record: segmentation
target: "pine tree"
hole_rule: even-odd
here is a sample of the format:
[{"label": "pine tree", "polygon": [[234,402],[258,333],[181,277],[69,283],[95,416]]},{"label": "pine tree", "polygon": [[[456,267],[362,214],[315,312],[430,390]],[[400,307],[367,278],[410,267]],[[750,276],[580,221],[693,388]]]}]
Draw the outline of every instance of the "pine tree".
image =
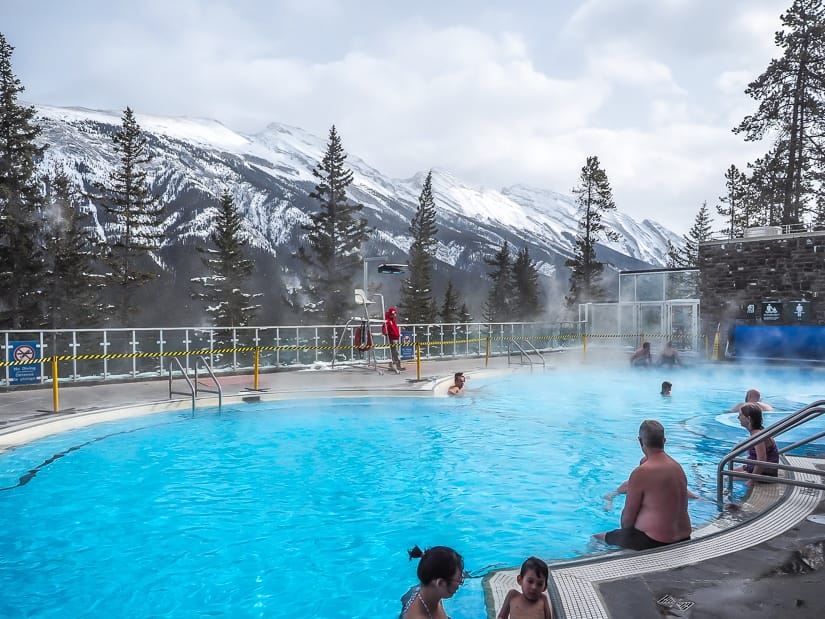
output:
[{"label": "pine tree", "polygon": [[778,143],[782,143],[781,154],[782,206],[781,225],[801,224],[804,211],[809,208],[817,189],[816,183],[812,183],[812,174],[825,164],[825,47],[825,7],[822,0],[794,0],[793,4],[781,17],[783,28],[775,34],[776,46],[783,50],[782,58],[771,60],[766,70],[746,88],[746,93],[759,102],[757,112],[746,117],[733,131],[744,134],[746,140],[762,140],[767,133]]},{"label": "pine tree", "polygon": [[747,176],[738,169],[735,165],[731,165],[725,173],[727,195],[719,198],[720,203],[716,207],[717,213],[724,218],[725,224],[722,233],[732,239],[742,235],[744,228],[749,226],[748,218],[749,213],[748,208],[749,185]]},{"label": "pine tree", "polygon": [[767,155],[748,164],[751,172],[748,182],[745,205],[753,215],[751,219],[773,226],[782,224],[785,182],[784,177],[783,150],[787,146],[786,142],[778,141]]},{"label": "pine tree", "polygon": [[462,303],[461,309],[459,310],[459,314],[458,321],[463,324],[467,324],[472,322],[473,318],[469,311],[468,307],[467,307],[466,303]]},{"label": "pine tree", "polygon": [[437,313],[432,287],[433,256],[437,243],[435,237],[437,232],[435,204],[432,192],[432,173],[428,172],[419,199],[419,205],[409,227],[412,240],[408,261],[409,277],[402,282],[400,306],[407,321],[413,323],[430,323],[434,321]]},{"label": "pine tree", "polygon": [[116,304],[120,319],[120,326],[131,326],[135,310],[135,294],[138,289],[160,275],[156,265],[160,260],[158,253],[164,238],[163,207],[151,192],[145,168],[152,160],[144,137],[131,109],[127,107],[122,116],[122,128],[112,136],[120,164],[109,175],[109,184],[101,187],[104,207],[112,218],[106,229],[108,244],[107,262],[111,270],[108,276],[118,298]]},{"label": "pine tree", "polygon": [[242,235],[243,221],[235,206],[233,198],[227,189],[221,197],[217,216],[209,240],[213,246],[202,250],[206,255],[202,261],[211,274],[201,277],[194,277],[191,281],[201,286],[205,290],[192,293],[192,297],[204,301],[206,305],[205,311],[213,317],[214,326],[230,327],[248,326],[261,306],[254,301],[262,294],[245,292],[244,286],[254,270],[252,261],[243,257],[243,251],[247,243]]},{"label": "pine tree", "polygon": [[330,130],[327,147],[322,160],[312,171],[318,182],[309,196],[320,203],[320,211],[310,215],[310,222],[301,226],[306,232],[306,246],[301,246],[295,255],[309,267],[306,277],[306,291],[311,299],[304,306],[305,313],[320,313],[328,324],[338,324],[345,320],[352,306],[352,280],[360,264],[359,250],[372,232],[364,217],[356,218],[363,208],[361,204],[350,202],[346,192],[353,179],[353,172],[345,168],[346,154],[334,125]]},{"label": "pine tree", "polygon": [[36,145],[35,141],[41,130],[34,122],[35,108],[18,104],[18,97],[25,89],[13,73],[11,59],[14,49],[0,33],[0,328],[18,329],[38,326],[43,320],[41,304],[44,272],[43,239],[41,234],[43,197],[36,173],[36,166],[45,148]]},{"label": "pine tree", "polygon": [[45,221],[46,239],[46,284],[44,289],[48,320],[47,324],[50,329],[95,327],[101,323],[104,309],[101,303],[101,290],[104,284],[102,275],[96,273],[97,262],[96,257],[101,251],[101,244],[95,235],[92,211],[82,206],[79,193],[63,169],[57,169],[47,180],[46,194],[47,204]]},{"label": "pine tree", "polygon": [[618,240],[619,236],[616,232],[606,227],[602,220],[602,213],[616,208],[606,173],[600,166],[598,157],[590,155],[581,171],[580,182],[573,190],[578,205],[580,217],[573,258],[566,261],[565,265],[571,268],[570,283],[570,291],[566,299],[568,308],[573,308],[578,304],[601,300],[605,295],[600,283],[604,265],[596,259],[595,246],[599,239]]},{"label": "pine tree", "polygon": [[693,224],[687,235],[683,235],[684,244],[682,248],[678,250],[668,243],[669,250],[668,265],[671,268],[698,268],[698,262],[699,244],[710,239],[712,232],[711,220],[707,202],[703,202]]},{"label": "pine tree", "polygon": [[536,319],[541,312],[541,297],[538,281],[539,277],[535,262],[531,258],[527,247],[523,247],[518,253],[513,266],[513,273],[515,300],[513,307],[513,320],[527,321]]},{"label": "pine tree", "polygon": [[484,262],[494,270],[488,272],[488,276],[492,282],[486,300],[483,313],[484,321],[488,323],[505,321],[511,319],[511,312],[513,301],[513,265],[508,242],[504,241],[502,248],[491,257],[484,257]]},{"label": "pine tree", "polygon": [[441,310],[439,314],[443,323],[454,323],[459,321],[459,309],[458,305],[459,299],[458,294],[454,287],[451,278],[448,282]]}]

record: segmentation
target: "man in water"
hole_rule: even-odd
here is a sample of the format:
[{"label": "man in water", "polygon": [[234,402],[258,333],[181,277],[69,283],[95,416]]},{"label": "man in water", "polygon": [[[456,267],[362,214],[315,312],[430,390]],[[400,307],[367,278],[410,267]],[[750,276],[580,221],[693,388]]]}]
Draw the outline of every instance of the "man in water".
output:
[{"label": "man in water", "polygon": [[665,438],[662,424],[654,420],[645,420],[640,426],[638,440],[646,459],[632,472],[627,484],[627,496],[621,518],[621,528],[593,536],[609,544],[636,550],[654,548],[690,539],[691,525],[688,509],[688,496],[687,481],[683,468],[664,451]]},{"label": "man in water", "polygon": [[448,389],[447,393],[452,396],[461,394],[465,385],[466,379],[463,372],[456,372],[454,376],[454,383]]},{"label": "man in water", "polygon": [[729,411],[734,412],[739,412],[744,405],[751,403],[756,405],[763,411],[770,411],[774,410],[770,404],[761,401],[761,393],[756,389],[751,389],[746,392],[745,401],[732,407]]}]

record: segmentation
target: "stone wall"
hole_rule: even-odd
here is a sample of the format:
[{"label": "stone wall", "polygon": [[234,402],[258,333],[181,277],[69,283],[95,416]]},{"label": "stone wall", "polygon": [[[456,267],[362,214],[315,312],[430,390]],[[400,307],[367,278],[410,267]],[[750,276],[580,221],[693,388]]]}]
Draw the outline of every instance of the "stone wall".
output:
[{"label": "stone wall", "polygon": [[[704,334],[715,332],[717,324],[721,323],[723,333],[738,321],[764,325],[762,313],[768,302],[775,302],[783,314],[774,324],[798,324],[825,325],[825,231],[811,233],[742,238],[702,243],[699,248],[699,266],[700,270],[699,293]],[[793,314],[793,309],[805,306],[805,318],[797,319]],[[748,309],[755,310],[753,314],[746,313]]]}]

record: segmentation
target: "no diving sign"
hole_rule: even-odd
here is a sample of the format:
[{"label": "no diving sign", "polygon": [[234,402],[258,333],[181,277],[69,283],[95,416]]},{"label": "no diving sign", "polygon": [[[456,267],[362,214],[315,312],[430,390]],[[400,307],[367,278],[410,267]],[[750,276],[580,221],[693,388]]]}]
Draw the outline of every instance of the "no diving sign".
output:
[{"label": "no diving sign", "polygon": [[[35,384],[40,382],[41,374],[41,364],[37,363],[26,365],[9,366],[9,378],[11,384]],[[25,362],[29,361],[33,361],[40,358],[37,349],[39,344],[34,341],[18,341],[14,342],[9,342],[9,361]]]}]

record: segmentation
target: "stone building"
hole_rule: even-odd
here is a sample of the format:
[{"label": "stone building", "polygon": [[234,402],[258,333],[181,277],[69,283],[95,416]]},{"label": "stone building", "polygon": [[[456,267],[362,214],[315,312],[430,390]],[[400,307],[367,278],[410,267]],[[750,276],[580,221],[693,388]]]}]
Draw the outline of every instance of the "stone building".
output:
[{"label": "stone building", "polygon": [[708,241],[699,245],[699,295],[701,303],[702,329],[705,334],[715,332],[718,327],[723,335],[730,333],[735,325],[756,326],[789,327],[825,325],[825,232],[810,232],[783,234],[780,227],[750,228],[742,238]]}]

